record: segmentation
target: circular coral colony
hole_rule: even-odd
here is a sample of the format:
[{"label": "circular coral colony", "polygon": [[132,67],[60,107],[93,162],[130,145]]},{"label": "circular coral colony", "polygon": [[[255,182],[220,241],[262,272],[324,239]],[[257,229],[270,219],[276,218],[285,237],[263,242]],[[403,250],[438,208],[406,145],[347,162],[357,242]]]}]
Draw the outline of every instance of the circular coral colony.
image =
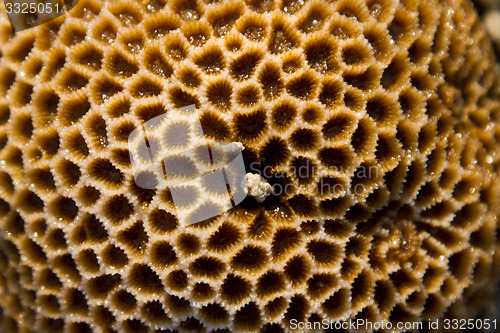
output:
[{"label": "circular coral colony", "polygon": [[[4,11],[0,21],[0,303],[1,332],[99,332],[242,331],[283,332],[293,330],[293,323],[337,322],[360,318],[372,322],[416,322],[439,318],[474,318],[485,306],[499,266],[500,106],[494,53],[470,2],[463,0],[321,0],[243,1],[163,0],[121,1],[82,0],[66,15],[37,27],[13,33]],[[143,188],[134,181],[128,145],[129,135],[151,119],[194,104],[205,136],[218,143],[241,142],[251,195],[234,208],[200,223],[180,225],[170,189]],[[184,199],[210,191],[199,186],[186,188]],[[184,140],[173,133],[170,138],[173,145]]]}]

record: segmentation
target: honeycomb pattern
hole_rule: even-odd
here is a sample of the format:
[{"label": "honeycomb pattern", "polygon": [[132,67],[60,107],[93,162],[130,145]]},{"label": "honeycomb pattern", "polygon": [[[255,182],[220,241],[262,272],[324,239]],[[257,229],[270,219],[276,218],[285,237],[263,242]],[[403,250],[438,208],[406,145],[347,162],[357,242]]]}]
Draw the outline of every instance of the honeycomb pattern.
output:
[{"label": "honeycomb pattern", "polygon": [[[308,0],[241,0],[219,1],[187,0],[81,0],[68,15],[14,35],[4,14],[0,21],[0,319],[1,332],[97,332],[238,331],[289,332],[291,319],[311,322],[365,317],[372,321],[413,321],[444,317],[473,317],[484,308],[499,267],[500,169],[500,93],[492,48],[470,3],[465,0]],[[236,208],[196,225],[180,226],[169,189],[144,189],[135,184],[128,148],[128,135],[146,122],[171,110],[196,105],[205,135],[218,143],[241,142],[247,171],[261,174],[270,185],[287,190],[270,195],[261,203],[249,197]]]}]

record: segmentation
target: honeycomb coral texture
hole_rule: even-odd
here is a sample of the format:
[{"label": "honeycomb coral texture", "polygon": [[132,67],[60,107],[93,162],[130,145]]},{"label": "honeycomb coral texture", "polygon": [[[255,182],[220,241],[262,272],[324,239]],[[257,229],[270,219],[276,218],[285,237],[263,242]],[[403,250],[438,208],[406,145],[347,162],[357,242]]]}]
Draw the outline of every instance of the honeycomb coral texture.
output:
[{"label": "honeycomb coral texture", "polygon": [[[468,1],[448,0],[226,1],[117,1],[82,0],[67,16],[12,35],[6,15],[0,21],[0,296],[2,332],[90,332],[243,331],[290,331],[290,320],[311,321],[363,318],[372,321],[415,321],[441,317],[473,318],[484,306],[499,263],[500,107],[494,55],[481,24]],[[202,223],[180,227],[169,190],[144,190],[134,183],[127,142],[128,134],[145,122],[170,110],[196,104],[205,135],[219,142],[241,142],[248,173],[258,169],[275,188],[287,188],[259,203],[249,197],[235,209]]]}]

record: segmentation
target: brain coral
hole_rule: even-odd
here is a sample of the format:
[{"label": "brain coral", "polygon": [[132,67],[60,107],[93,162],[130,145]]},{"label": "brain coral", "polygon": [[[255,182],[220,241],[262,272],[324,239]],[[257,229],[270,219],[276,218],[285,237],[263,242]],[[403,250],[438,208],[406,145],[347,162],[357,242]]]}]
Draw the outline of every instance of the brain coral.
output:
[{"label": "brain coral", "polygon": [[[444,318],[474,318],[484,307],[499,267],[500,129],[500,95],[493,51],[470,2],[465,0],[283,0],[177,1],[155,0],[82,0],[68,15],[32,29],[13,34],[4,13],[0,21],[0,310],[1,332],[98,332],[245,331],[279,332],[292,330],[291,320],[317,322],[325,319],[336,321],[351,318],[397,322]],[[261,203],[249,197],[234,209],[202,223],[180,226],[169,190],[143,189],[134,182],[127,143],[128,134],[145,122],[170,110],[196,104],[205,134],[215,141],[243,143],[247,171],[261,176],[277,190]]]}]

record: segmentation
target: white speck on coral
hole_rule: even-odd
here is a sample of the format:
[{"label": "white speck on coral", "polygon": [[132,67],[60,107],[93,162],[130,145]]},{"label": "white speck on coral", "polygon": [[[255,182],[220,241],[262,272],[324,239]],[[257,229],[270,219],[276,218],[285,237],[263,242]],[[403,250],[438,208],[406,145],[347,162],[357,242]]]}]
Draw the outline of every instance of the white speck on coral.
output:
[{"label": "white speck on coral", "polygon": [[492,39],[497,41],[500,40],[500,13],[495,11],[492,11],[485,14],[484,21],[487,29],[492,38]]},{"label": "white speck on coral", "polygon": [[252,197],[259,202],[263,202],[266,198],[272,191],[272,186],[268,183],[267,183],[263,177],[257,174],[247,173],[246,176],[247,181],[248,195]]}]

